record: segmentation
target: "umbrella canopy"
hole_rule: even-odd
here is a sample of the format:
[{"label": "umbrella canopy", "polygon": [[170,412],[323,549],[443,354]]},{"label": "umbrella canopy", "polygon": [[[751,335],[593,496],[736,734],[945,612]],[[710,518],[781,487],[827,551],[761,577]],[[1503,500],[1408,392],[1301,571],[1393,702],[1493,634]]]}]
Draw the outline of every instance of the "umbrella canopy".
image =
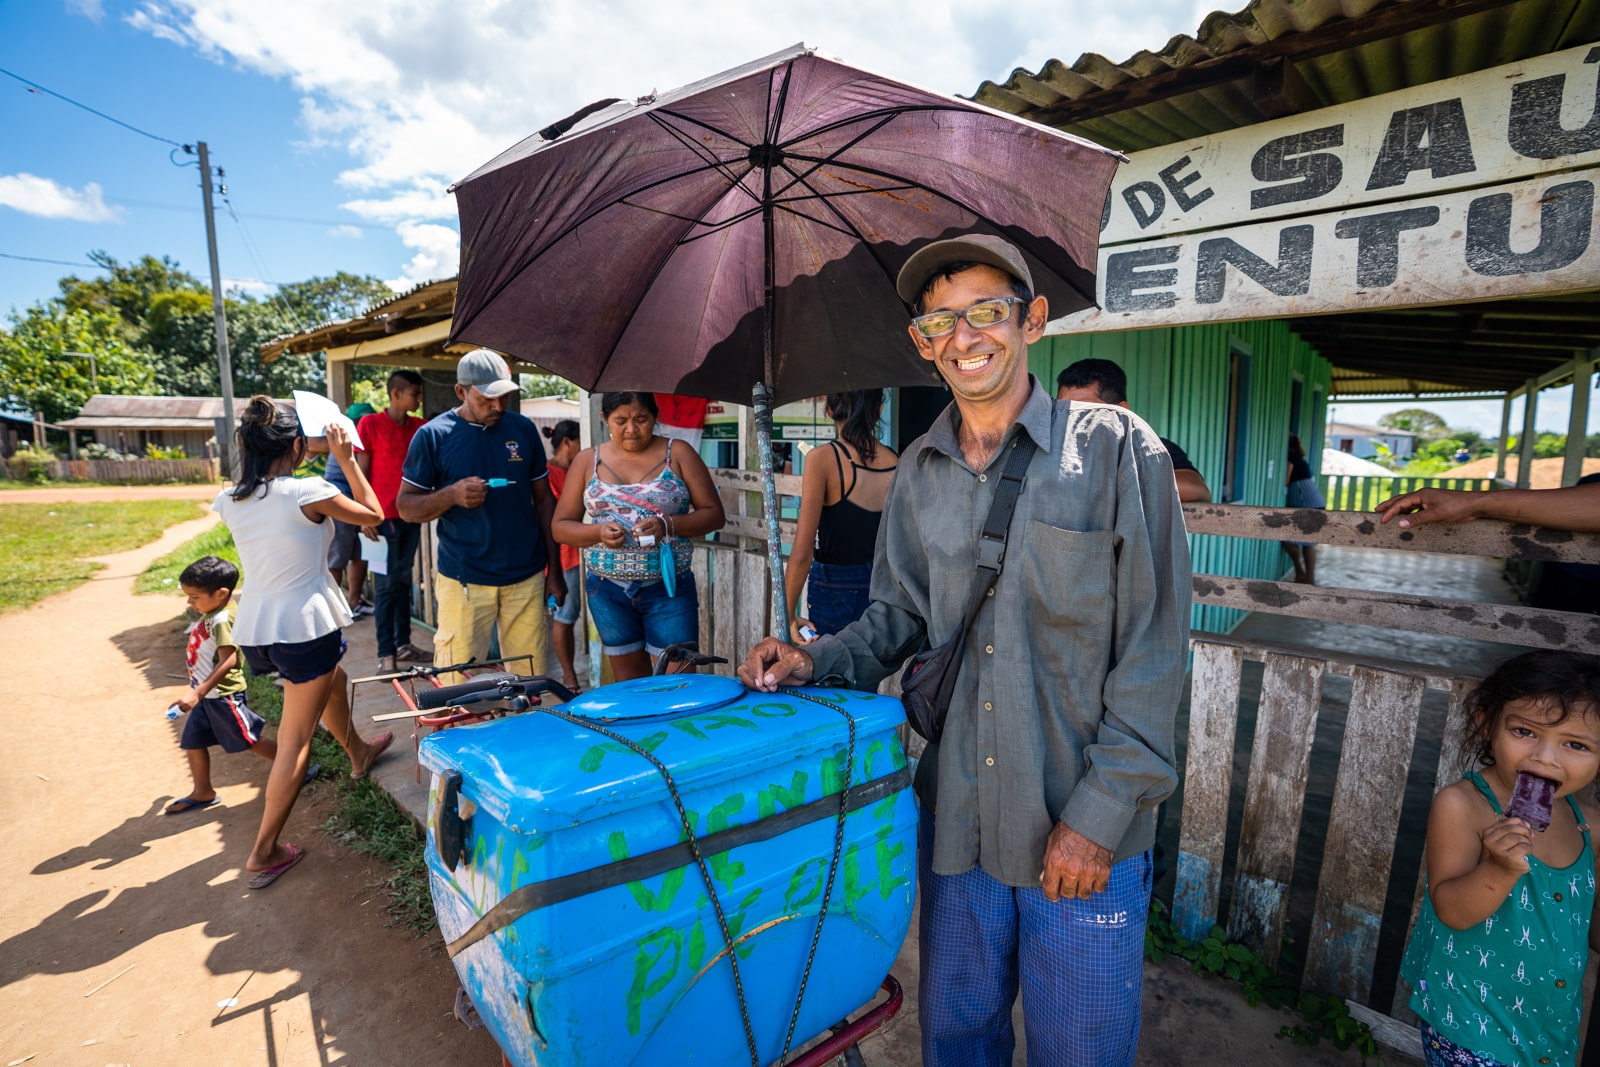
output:
[{"label": "umbrella canopy", "polygon": [[451,339],[513,354],[592,390],[641,389],[747,403],[757,382],[772,386],[774,404],[838,390],[934,383],[936,377],[908,340],[906,308],[894,291],[894,277],[913,251],[931,239],[981,232],[1001,235],[1021,248],[1054,316],[1092,305],[1098,233],[1117,154],[1057,131],[830,61],[798,47],[666,94],[589,109],[528,138],[454,186],[461,220],[461,268]]}]

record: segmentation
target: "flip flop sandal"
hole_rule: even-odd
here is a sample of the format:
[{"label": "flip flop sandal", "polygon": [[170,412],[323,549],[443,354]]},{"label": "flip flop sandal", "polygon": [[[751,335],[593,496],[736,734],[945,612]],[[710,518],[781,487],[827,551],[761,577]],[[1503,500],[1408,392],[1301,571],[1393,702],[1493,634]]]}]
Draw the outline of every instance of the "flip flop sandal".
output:
[{"label": "flip flop sandal", "polygon": [[167,815],[173,815],[205,809],[220,802],[220,797],[214,797],[209,800],[197,800],[192,797],[185,797],[174,801],[165,807],[163,813]]},{"label": "flip flop sandal", "polygon": [[369,774],[372,768],[392,744],[394,737],[393,732],[385,732],[367,743],[374,751],[365,769],[359,772],[352,770],[351,778],[357,780],[364,778]]},{"label": "flip flop sandal", "polygon": [[303,780],[303,785],[308,784],[320,776],[322,769],[320,763],[313,763],[308,767]]},{"label": "flip flop sandal", "polygon": [[284,847],[290,853],[290,858],[281,864],[255,873],[246,885],[251,889],[264,889],[272,884],[305,856],[306,850],[302,847],[292,843],[285,843]]}]

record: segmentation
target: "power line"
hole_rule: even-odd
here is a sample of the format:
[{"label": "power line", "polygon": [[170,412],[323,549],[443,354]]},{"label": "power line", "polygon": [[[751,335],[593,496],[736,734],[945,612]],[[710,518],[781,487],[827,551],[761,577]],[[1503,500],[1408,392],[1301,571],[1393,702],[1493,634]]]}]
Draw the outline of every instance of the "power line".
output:
[{"label": "power line", "polygon": [[[365,230],[392,232],[396,227],[392,225],[370,224],[339,220],[299,217],[262,213],[238,212],[238,217],[258,220],[322,226],[347,226]],[[106,199],[107,205],[118,206],[140,207],[193,214],[198,213],[198,209],[191,206],[133,199],[119,199]]]},{"label": "power line", "polygon": [[26,256],[0,252],[0,258],[19,261],[79,267],[88,267],[101,270],[109,269],[101,265],[88,261],[72,261]]},{"label": "power line", "polygon": [[0,73],[26,85],[33,91],[46,94],[140,135],[190,152],[190,146],[146,131],[23,77],[1,67]]}]

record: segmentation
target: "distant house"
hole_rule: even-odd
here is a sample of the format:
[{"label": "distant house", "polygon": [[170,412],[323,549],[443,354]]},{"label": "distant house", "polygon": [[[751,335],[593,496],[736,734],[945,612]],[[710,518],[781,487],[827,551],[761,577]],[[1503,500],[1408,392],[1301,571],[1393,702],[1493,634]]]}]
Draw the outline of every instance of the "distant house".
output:
[{"label": "distant house", "polygon": [[[84,404],[78,415],[59,424],[61,428],[76,432],[91,431],[94,442],[127,454],[142,456],[148,444],[163,448],[181,447],[189,458],[207,458],[216,455],[216,423],[223,413],[223,400],[218,397],[184,397],[95,395]],[[248,403],[248,399],[235,399],[235,415],[242,413]],[[86,443],[80,435],[79,444]]]},{"label": "distant house", "polygon": [[1414,452],[1416,435],[1412,432],[1371,425],[1331,422],[1327,424],[1324,440],[1326,448],[1350,454],[1362,458],[1370,458],[1380,454],[1380,446],[1398,459],[1407,460]]}]

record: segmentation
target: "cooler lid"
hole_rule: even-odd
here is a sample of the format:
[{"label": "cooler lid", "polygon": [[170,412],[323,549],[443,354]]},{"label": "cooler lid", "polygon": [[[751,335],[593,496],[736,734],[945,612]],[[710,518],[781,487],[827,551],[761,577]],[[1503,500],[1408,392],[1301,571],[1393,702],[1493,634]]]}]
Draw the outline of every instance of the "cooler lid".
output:
[{"label": "cooler lid", "polygon": [[418,760],[433,772],[458,771],[462,777],[461,791],[487,814],[518,833],[533,833],[571,826],[608,814],[667,803],[659,768],[609,735],[622,736],[642,747],[669,770],[681,789],[690,790],[771,767],[780,782],[789,783],[796,766],[809,766],[837,756],[846,748],[850,730],[843,711],[856,723],[858,764],[867,775],[882,774],[888,754],[886,736],[905,720],[900,701],[873,693],[806,686],[806,697],[748,691],[734,679],[710,675],[648,677],[602,687],[542,713],[537,709],[484,723],[442,730],[422,738]]},{"label": "cooler lid", "polygon": [[682,674],[639,678],[604,686],[581,695],[564,706],[563,710],[579,717],[605,722],[647,718],[662,715],[680,715],[714,710],[732,703],[746,695],[746,688],[733,678],[710,675]]}]

